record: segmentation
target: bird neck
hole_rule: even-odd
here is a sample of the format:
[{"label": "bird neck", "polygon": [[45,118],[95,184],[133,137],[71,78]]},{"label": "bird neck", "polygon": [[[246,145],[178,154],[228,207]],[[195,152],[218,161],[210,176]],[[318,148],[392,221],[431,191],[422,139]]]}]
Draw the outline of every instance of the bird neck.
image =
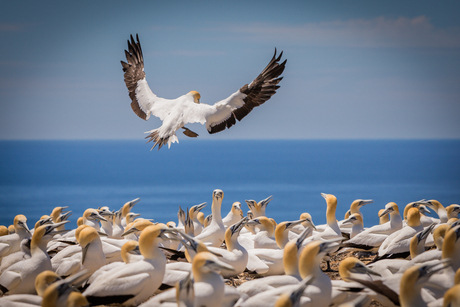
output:
[{"label": "bird neck", "polygon": [[401,279],[400,288],[400,302],[402,307],[422,306],[426,306],[426,304],[423,300],[421,296],[421,288],[416,286],[414,282],[408,278],[403,278]]},{"label": "bird neck", "polygon": [[277,226],[275,230],[275,240],[279,248],[281,249],[285,248],[286,245],[289,241],[288,235],[289,231],[285,226],[284,224],[281,224]]},{"label": "bird neck", "polygon": [[286,275],[290,275],[292,276],[299,277],[300,279],[300,274],[298,266],[298,256],[297,258],[298,251],[295,240],[286,244],[284,248],[283,257],[283,264],[285,272]]},{"label": "bird neck", "polygon": [[212,219],[211,224],[220,223],[218,222],[222,223],[221,208],[221,200],[213,200],[212,205],[212,209],[211,207],[212,213]]}]

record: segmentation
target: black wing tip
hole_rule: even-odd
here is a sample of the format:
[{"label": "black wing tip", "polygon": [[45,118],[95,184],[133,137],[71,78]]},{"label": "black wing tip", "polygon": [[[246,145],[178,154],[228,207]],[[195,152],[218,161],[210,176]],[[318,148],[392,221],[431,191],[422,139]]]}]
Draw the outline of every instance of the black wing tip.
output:
[{"label": "black wing tip", "polygon": [[87,299],[91,306],[103,305],[114,304],[121,304],[134,297],[134,295],[119,295],[115,296],[107,296],[103,297],[95,296],[86,296]]}]

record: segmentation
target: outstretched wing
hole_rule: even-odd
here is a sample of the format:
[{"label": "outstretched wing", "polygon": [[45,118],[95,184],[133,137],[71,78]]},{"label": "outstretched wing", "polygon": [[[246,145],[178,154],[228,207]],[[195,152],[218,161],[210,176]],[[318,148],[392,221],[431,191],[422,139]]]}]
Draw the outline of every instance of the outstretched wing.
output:
[{"label": "outstretched wing", "polygon": [[213,134],[221,131],[234,125],[237,119],[239,121],[252,111],[254,107],[260,106],[273,96],[279,87],[278,83],[284,78],[279,76],[284,72],[286,60],[279,64],[283,52],[277,57],[275,48],[274,56],[258,77],[253,80],[250,84],[246,84],[237,91],[227,98],[218,102],[212,106],[212,111],[205,114],[206,122],[206,127],[209,133]]},{"label": "outstretched wing", "polygon": [[151,90],[146,80],[144,70],[144,64],[142,51],[138,36],[137,34],[136,37],[137,43],[131,35],[128,41],[128,48],[125,52],[127,62],[121,61],[124,73],[124,80],[129,92],[129,96],[131,99],[131,106],[134,112],[142,119],[147,120],[151,114],[163,120],[170,109],[169,100],[157,97]]}]

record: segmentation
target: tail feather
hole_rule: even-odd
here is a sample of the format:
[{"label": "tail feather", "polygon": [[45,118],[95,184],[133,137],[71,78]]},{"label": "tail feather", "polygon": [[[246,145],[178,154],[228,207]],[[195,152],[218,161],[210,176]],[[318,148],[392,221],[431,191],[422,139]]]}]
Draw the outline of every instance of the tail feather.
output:
[{"label": "tail feather", "polygon": [[168,136],[162,137],[160,137],[159,130],[159,129],[160,128],[145,132],[150,134],[144,138],[149,139],[147,143],[151,142],[155,143],[151,149],[152,151],[158,144],[158,151],[164,145],[168,144],[169,149],[172,143],[177,143],[179,142],[177,137],[175,133],[172,134]]}]

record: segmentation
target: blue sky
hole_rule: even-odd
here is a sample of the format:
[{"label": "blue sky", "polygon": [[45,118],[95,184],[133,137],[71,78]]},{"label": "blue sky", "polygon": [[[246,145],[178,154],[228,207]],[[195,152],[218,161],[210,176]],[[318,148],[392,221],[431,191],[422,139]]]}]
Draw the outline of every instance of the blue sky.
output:
[{"label": "blue sky", "polygon": [[229,130],[211,136],[199,125],[189,126],[204,139],[259,139],[282,138],[311,139],[460,138],[460,1],[236,1],[221,3],[209,1],[26,1],[1,1],[0,11],[0,139],[142,139],[145,131],[156,128],[162,123],[153,117],[146,123],[132,112],[120,65],[129,35],[138,33],[143,47],[147,78],[153,91],[160,97],[174,98],[191,90],[200,91],[202,102],[211,104],[226,97],[256,77],[270,60],[276,46],[288,60],[281,87],[273,98]]}]

